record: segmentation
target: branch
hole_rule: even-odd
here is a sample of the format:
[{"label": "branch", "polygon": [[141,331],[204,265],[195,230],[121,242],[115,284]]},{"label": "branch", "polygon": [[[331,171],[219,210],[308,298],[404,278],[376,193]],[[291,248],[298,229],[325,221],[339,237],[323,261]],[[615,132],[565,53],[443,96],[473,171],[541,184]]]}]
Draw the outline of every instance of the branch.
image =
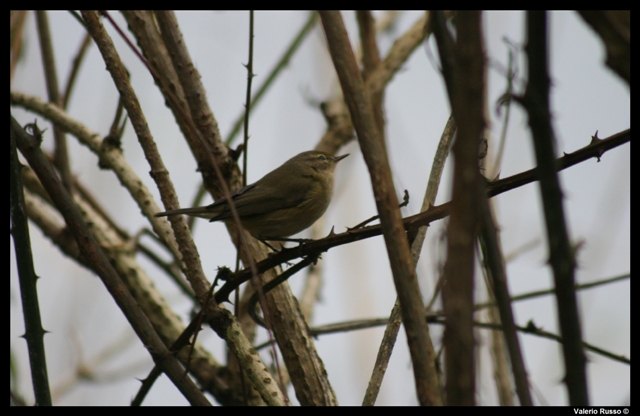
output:
[{"label": "branch", "polygon": [[[46,83],[49,101],[58,105],[62,105],[63,101],[59,90],[55,60],[48,21],[47,12],[39,9],[36,13],[38,27],[38,32],[40,43]],[[54,126],[55,152],[54,164],[60,173],[65,186],[71,193],[72,179],[65,133],[56,126]]]},{"label": "branch", "polygon": [[421,317],[424,309],[407,239],[403,232],[402,220],[384,145],[379,133],[374,117],[369,95],[365,93],[365,86],[359,71],[340,12],[330,12],[324,11],[320,14],[332,57],[365,160],[368,166],[378,211],[389,257],[394,280],[403,313],[403,319],[410,349],[418,398],[421,404],[441,405],[438,381],[435,369],[435,356],[430,355],[425,347],[429,341],[428,327]]},{"label": "branch", "polygon": [[14,242],[16,258],[16,264],[19,276],[21,301],[23,310],[25,332],[24,337],[27,343],[32,382],[36,404],[40,406],[51,406],[51,394],[49,385],[44,338],[45,331],[42,325],[36,282],[38,278],[35,271],[25,204],[24,191],[21,172],[22,166],[18,160],[16,138],[18,132],[14,133],[13,118],[10,139],[10,202],[11,234]]},{"label": "branch", "polygon": [[521,101],[528,114],[538,168],[549,250],[549,262],[553,270],[556,293],[560,331],[564,340],[563,347],[564,361],[566,373],[565,381],[569,395],[569,401],[572,406],[587,406],[589,402],[586,373],[586,360],[582,346],[581,323],[574,288],[575,282],[574,277],[575,261],[569,238],[562,201],[563,197],[555,166],[555,138],[551,122],[549,99],[550,80],[548,74],[547,21],[545,12],[527,12],[527,43],[526,48],[529,79],[524,96]]},{"label": "branch", "polygon": [[[369,319],[351,321],[329,324],[311,328],[310,332],[315,336],[365,329],[389,324],[389,318],[373,318]],[[523,333],[553,340],[561,344],[563,340],[559,335],[540,329],[530,322],[526,327],[520,326],[515,326],[516,330]],[[630,365],[630,359],[623,355],[615,354],[586,342],[582,342],[583,347],[587,350],[615,361],[625,364]],[[446,322],[443,313],[436,312],[427,316],[426,319],[429,324],[437,324],[444,325]],[[499,324],[473,321],[473,327],[502,331],[504,330],[503,326]],[[267,343],[255,347],[261,350]]]},{"label": "branch", "polygon": [[483,108],[486,97],[484,80],[485,74],[485,55],[480,12],[459,12],[456,17],[457,38],[454,42],[447,28],[442,11],[434,14],[434,30],[442,63],[443,72],[454,119],[458,128],[457,137],[451,149],[455,160],[452,194],[451,215],[447,231],[447,259],[444,267],[442,295],[444,309],[448,318],[443,339],[445,351],[446,396],[448,405],[475,405],[475,344],[473,333],[474,250],[479,221],[479,215],[484,189],[478,166],[480,141],[485,125]]}]

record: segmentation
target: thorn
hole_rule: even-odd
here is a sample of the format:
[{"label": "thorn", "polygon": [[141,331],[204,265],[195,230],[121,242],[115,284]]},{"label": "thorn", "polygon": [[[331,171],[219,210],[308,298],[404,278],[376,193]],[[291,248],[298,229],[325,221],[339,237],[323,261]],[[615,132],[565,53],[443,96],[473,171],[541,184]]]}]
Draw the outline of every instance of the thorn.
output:
[{"label": "thorn", "polygon": [[[589,145],[589,146],[594,145],[598,143],[602,142],[602,139],[598,138],[598,131],[596,131],[595,135],[591,136],[591,141]],[[598,152],[597,156],[595,156],[597,160],[597,162],[600,162],[600,159],[602,155],[604,152],[604,150],[600,149]]]},{"label": "thorn", "polygon": [[527,331],[534,332],[538,331],[541,328],[539,328],[534,324],[533,320],[529,320],[525,328]]},{"label": "thorn", "polygon": [[403,202],[404,203],[400,204],[399,208],[405,207],[408,205],[409,201],[409,195],[408,190],[405,189],[404,192]]}]

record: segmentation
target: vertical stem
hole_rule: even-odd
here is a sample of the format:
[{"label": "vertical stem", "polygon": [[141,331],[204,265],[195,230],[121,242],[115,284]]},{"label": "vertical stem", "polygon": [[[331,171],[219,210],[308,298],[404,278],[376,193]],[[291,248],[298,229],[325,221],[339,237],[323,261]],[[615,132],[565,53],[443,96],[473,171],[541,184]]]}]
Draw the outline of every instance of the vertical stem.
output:
[{"label": "vertical stem", "polygon": [[555,139],[550,117],[549,100],[549,92],[550,82],[548,72],[547,21],[545,12],[527,12],[527,41],[526,50],[528,57],[528,69],[529,81],[522,101],[529,115],[529,123],[533,139],[544,212],[549,250],[549,262],[552,268],[555,282],[559,325],[563,341],[563,349],[566,373],[565,380],[568,389],[570,406],[585,406],[589,404],[586,376],[586,362],[581,340],[581,327],[574,287],[574,272],[575,264],[573,252],[570,245],[562,201],[563,197],[556,171],[554,143]]}]

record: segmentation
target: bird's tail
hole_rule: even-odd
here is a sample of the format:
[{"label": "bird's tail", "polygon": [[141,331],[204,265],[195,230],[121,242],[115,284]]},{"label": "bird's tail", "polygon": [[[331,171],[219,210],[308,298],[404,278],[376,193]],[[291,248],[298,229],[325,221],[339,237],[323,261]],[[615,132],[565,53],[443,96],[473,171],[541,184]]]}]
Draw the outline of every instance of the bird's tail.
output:
[{"label": "bird's tail", "polygon": [[185,215],[194,216],[207,219],[210,219],[219,214],[219,212],[214,211],[208,206],[201,206],[203,207],[187,208],[179,209],[156,213],[154,216],[156,217],[160,217],[176,215]]}]

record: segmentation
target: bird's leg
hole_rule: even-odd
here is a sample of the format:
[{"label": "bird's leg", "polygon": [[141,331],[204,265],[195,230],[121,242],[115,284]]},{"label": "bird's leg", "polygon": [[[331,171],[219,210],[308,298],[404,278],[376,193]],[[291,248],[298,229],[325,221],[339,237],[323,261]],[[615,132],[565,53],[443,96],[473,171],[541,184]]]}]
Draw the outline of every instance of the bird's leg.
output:
[{"label": "bird's leg", "polygon": [[[277,249],[267,242],[267,239],[260,239],[259,241],[264,244],[269,248],[275,253],[278,253],[282,250],[277,250]],[[269,240],[271,240],[270,237]],[[282,249],[282,245],[281,248]]]}]

